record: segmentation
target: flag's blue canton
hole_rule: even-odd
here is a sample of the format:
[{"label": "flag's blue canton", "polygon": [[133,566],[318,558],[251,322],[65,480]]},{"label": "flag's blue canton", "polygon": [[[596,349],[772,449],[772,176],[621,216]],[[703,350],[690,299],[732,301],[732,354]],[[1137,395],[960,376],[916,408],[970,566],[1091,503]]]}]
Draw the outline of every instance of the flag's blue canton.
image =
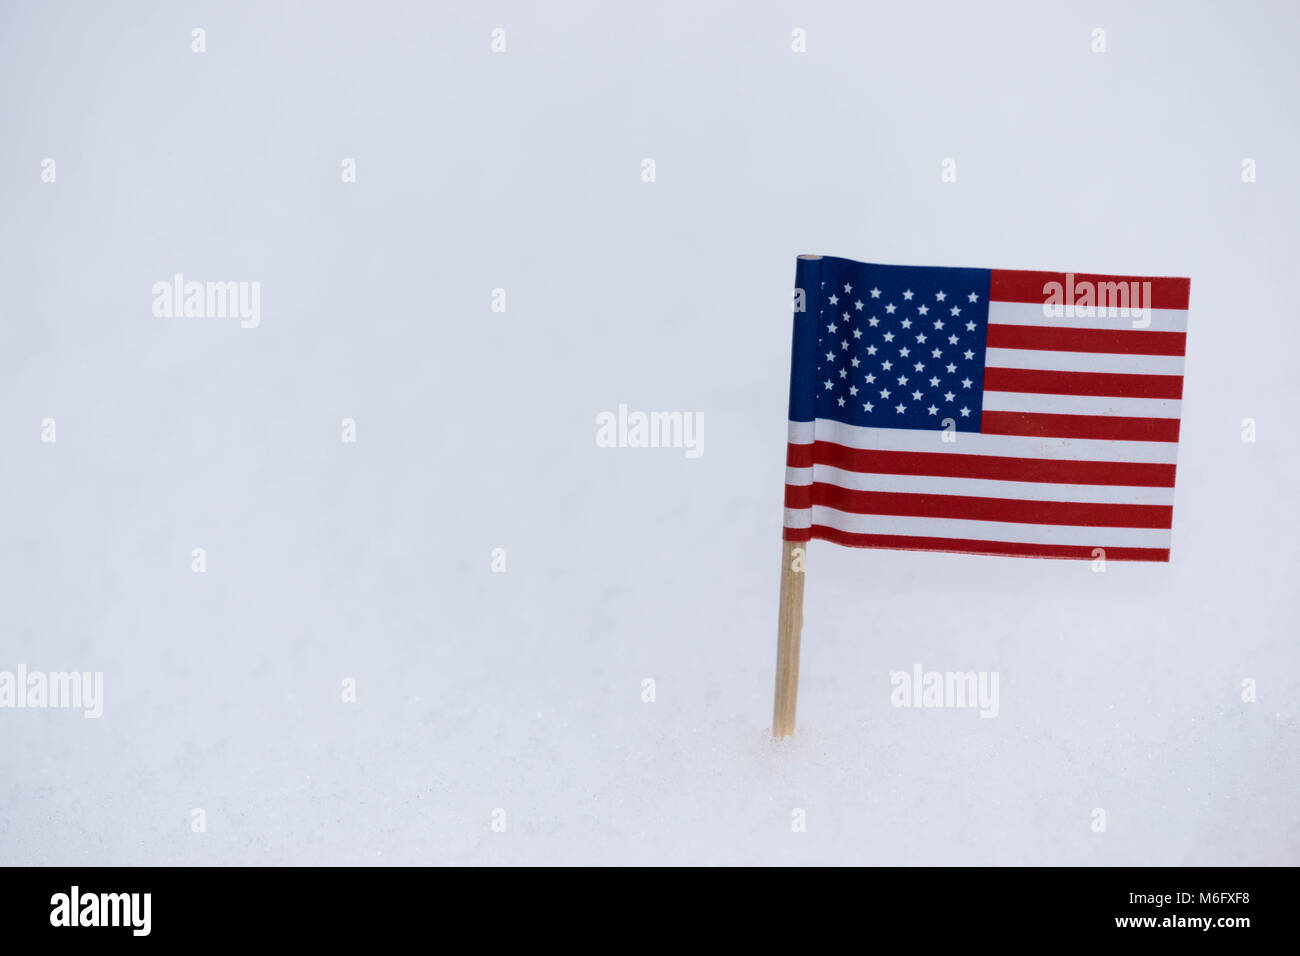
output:
[{"label": "flag's blue canton", "polygon": [[990,270],[949,268],[874,266],[827,258],[822,272],[814,405],[816,416],[861,426],[943,430],[950,419],[958,431],[980,431],[988,313]]}]

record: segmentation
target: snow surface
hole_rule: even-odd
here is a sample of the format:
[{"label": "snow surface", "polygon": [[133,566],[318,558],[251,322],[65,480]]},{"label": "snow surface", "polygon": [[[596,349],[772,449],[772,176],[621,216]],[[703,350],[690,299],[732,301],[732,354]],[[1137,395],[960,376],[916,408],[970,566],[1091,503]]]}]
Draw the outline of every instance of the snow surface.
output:
[{"label": "snow surface", "polygon": [[[1288,4],[823,4],[507,5],[28,2],[0,5],[0,534],[0,669],[104,671],[106,708],[98,721],[67,710],[0,710],[0,864],[438,863],[1293,864],[1300,862],[1297,757],[1297,218],[1296,9]],[[1110,565],[810,547],[797,737],[770,741],[792,260],[803,251],[885,262],[1191,275],[1192,303],[1172,564]],[[1000,673],[1000,714],[892,708],[888,674],[923,667]],[[193,279],[261,281],[262,323],[153,317],[151,285],[180,272]],[[618,407],[704,412],[704,454],[595,447],[595,414]],[[507,53],[489,52],[493,27],[506,28]],[[939,182],[944,157],[957,159],[958,182]],[[790,52],[793,28],[807,30],[808,53]],[[357,183],[339,181],[344,157],[357,159]],[[1241,182],[1242,157],[1257,160],[1258,182]],[[44,157],[57,160],[57,183],[39,181]],[[1089,52],[1096,26],[1107,29],[1107,53]],[[1258,421],[1258,442],[1242,443],[1242,418]],[[207,53],[190,52],[194,26],[206,29]],[[207,573],[190,571],[194,547],[207,549]],[[640,182],[642,158],[655,158],[657,182]],[[57,419],[57,442],[39,441],[45,417]],[[507,313],[489,310],[496,287],[507,289]],[[346,417],[357,420],[357,443],[339,440]]]}]

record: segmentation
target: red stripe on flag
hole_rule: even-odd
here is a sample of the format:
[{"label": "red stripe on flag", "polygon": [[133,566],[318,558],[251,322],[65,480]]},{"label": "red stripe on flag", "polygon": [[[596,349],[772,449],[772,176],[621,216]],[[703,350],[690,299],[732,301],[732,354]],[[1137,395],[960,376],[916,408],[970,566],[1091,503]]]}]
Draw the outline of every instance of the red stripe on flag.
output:
[{"label": "red stripe on flag", "polygon": [[794,467],[807,467],[820,464],[863,473],[893,474],[1077,484],[1174,488],[1176,469],[1175,464],[1026,458],[967,454],[951,452],[910,452],[858,449],[819,440],[814,444],[789,445],[788,457],[799,461]]},{"label": "red stripe on flag", "polygon": [[1181,399],[1183,376],[1051,371],[1046,370],[989,368],[985,370],[984,385],[985,391],[1002,391],[1046,394]]},{"label": "red stripe on flag", "polygon": [[808,467],[813,464],[813,447],[811,443],[802,444],[788,443],[786,467],[801,468]]},{"label": "red stripe on flag", "polygon": [[785,486],[784,507],[792,509],[803,509],[812,506],[811,493],[812,485],[792,485],[788,484]]},{"label": "red stripe on flag", "polygon": [[986,343],[989,348],[1011,348],[1058,351],[1181,356],[1185,354],[1186,333],[1136,330],[1100,330],[1034,326],[989,324]]},{"label": "red stripe on flag", "polygon": [[1122,547],[1105,548],[1085,546],[1039,544],[897,535],[861,534],[847,532],[815,524],[811,529],[784,529],[784,539],[791,541],[807,541],[814,537],[850,547],[952,552],[988,555],[1092,560],[1096,558],[1094,550],[1102,550],[1107,560],[1169,562],[1169,549]]},{"label": "red stripe on flag", "polygon": [[[1064,288],[1068,285],[1067,273],[1038,271],[1006,270],[992,270],[989,296],[992,301],[1039,303],[1045,303],[1050,295],[1043,288],[1049,283],[1056,282]],[[1151,302],[1142,305],[1158,309],[1186,310],[1188,306],[1190,282],[1189,278],[1167,277],[1120,276],[1082,273],[1071,273],[1076,290],[1084,282],[1096,283],[1134,282],[1151,284]]]},{"label": "red stripe on flag", "polygon": [[1172,506],[1011,499],[986,497],[863,491],[818,482],[811,487],[811,503],[854,514],[901,516],[1092,527],[1168,529],[1172,527]]},{"label": "red stripe on flag", "polygon": [[1178,442],[1180,423],[1179,419],[1029,413],[998,411],[983,411],[980,432],[987,434],[1113,440]]}]

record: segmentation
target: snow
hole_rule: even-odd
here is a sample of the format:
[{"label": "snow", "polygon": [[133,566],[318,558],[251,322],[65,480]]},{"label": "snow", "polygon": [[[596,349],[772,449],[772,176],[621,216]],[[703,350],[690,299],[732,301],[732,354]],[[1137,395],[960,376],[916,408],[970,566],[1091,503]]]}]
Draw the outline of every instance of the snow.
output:
[{"label": "snow", "polygon": [[[1129,11],[1031,4],[713,9],[673,1],[622,15],[589,2],[431,10],[424,3],[301,7],[8,3],[0,17],[0,167],[0,491],[4,496],[0,670],[103,671],[105,713],[0,709],[0,862],[10,864],[800,864],[1294,864],[1300,861],[1295,435],[1297,215],[1294,11],[1238,14],[1207,4],[1154,3]],[[797,736],[770,741],[793,258],[804,251],[899,263],[1191,275],[1192,304],[1172,561],[1168,566],[1075,563],[810,547]],[[889,673],[914,667],[1000,674],[1000,713],[891,707]],[[152,316],[152,285],[179,272],[200,281],[260,281],[262,322]],[[619,407],[704,413],[704,452],[596,447],[595,417]],[[1092,27],[1107,29],[1108,52],[1090,53]],[[1258,160],[1259,182],[1241,182],[1242,157]],[[939,182],[943,158],[957,159],[957,183]],[[808,53],[790,52],[793,28],[807,29]],[[207,53],[190,52],[193,27],[206,29]],[[356,158],[357,182],[340,182],[343,158]],[[39,180],[44,157],[57,160],[56,183]],[[492,289],[507,290],[507,312],[490,311]],[[41,442],[42,419],[56,419],[57,442]],[[1241,441],[1242,419],[1257,420],[1258,441]],[[340,441],[342,419],[356,420],[357,442]],[[641,182],[642,158],[655,158],[657,181]],[[489,52],[498,25],[508,52]]]}]

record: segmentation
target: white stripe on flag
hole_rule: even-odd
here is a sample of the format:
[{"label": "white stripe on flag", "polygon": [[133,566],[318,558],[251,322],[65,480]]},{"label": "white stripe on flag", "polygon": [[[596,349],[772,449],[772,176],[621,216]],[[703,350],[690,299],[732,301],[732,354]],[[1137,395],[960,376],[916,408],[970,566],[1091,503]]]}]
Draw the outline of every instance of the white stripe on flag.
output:
[{"label": "white stripe on flag", "polygon": [[1017,348],[987,348],[986,353],[986,367],[1057,371],[1135,374],[1183,375],[1185,361],[1182,356],[1053,351]]},{"label": "white stripe on flag", "polygon": [[810,444],[815,441],[814,422],[810,421],[788,421],[788,442],[792,444]]},{"label": "white stripe on flag", "polygon": [[1168,331],[1185,332],[1187,325],[1187,310],[1154,309],[1144,310],[1138,321],[1145,324],[1134,325],[1135,316],[1114,316],[1097,314],[1090,316],[1077,314],[1073,316],[1055,315],[1049,316],[1044,314],[1044,305],[1039,303],[1003,302],[990,300],[989,305],[988,323],[992,324],[1023,325],[1082,329]]},{"label": "white stripe on flag", "polygon": [[1118,528],[1054,525],[957,519],[846,513],[826,506],[816,505],[809,509],[787,510],[787,527],[809,527],[811,524],[789,524],[791,518],[811,511],[811,523],[851,533],[968,539],[1033,544],[1052,544],[1099,547],[1131,547],[1166,549],[1170,547],[1170,531],[1166,529]]},{"label": "white stripe on flag", "polygon": [[[853,448],[873,450],[962,454],[1065,460],[1176,464],[1177,442],[1046,438],[1041,437],[990,435],[971,432],[956,432],[954,442],[943,442],[941,432],[910,429],[876,428],[850,425],[826,419],[818,419],[813,423],[791,423],[791,435],[795,432],[794,425],[809,426],[798,430],[801,436],[815,432],[816,440],[830,442]],[[800,444],[813,440],[809,436]]]},{"label": "white stripe on flag", "polygon": [[784,515],[784,527],[794,529],[803,529],[810,528],[812,523],[812,508],[798,509],[794,509],[786,508]]},{"label": "white stripe on flag", "polygon": [[1174,488],[1068,484],[916,475],[889,475],[849,471],[828,465],[818,464],[810,468],[787,469],[787,484],[799,486],[815,482],[854,490],[895,493],[950,495],[1046,501],[1155,505],[1173,506]]},{"label": "white stripe on flag", "polygon": [[1149,418],[1180,418],[1181,404],[1180,400],[1076,395],[1056,395],[1033,393],[986,391],[983,397],[984,411],[998,411],[1096,416],[1115,416]]}]

